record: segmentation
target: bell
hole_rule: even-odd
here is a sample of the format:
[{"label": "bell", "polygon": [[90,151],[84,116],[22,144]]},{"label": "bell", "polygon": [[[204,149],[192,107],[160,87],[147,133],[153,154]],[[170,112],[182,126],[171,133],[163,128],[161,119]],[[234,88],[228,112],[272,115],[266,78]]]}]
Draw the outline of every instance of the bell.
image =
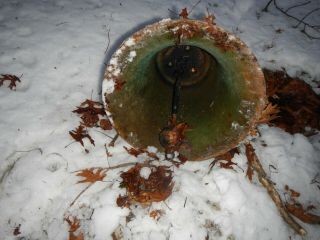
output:
[{"label": "bell", "polygon": [[[190,160],[203,160],[223,154],[236,146],[249,135],[254,128],[264,108],[266,101],[265,85],[263,73],[251,51],[240,39],[211,23],[203,21],[184,19],[178,20],[164,20],[148,26],[137,32],[124,42],[113,55],[106,68],[103,84],[104,102],[107,113],[121,137],[134,147],[141,148],[152,146],[164,151],[172,139],[179,139],[179,151]],[[178,134],[173,134],[173,129],[180,123],[186,123],[189,127],[184,133],[184,139],[180,139]]]}]

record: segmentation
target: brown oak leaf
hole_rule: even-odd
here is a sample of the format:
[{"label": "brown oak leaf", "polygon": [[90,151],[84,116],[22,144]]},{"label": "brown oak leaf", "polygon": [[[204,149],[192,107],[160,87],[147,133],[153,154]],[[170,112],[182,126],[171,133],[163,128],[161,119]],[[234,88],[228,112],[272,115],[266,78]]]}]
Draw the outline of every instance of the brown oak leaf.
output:
[{"label": "brown oak leaf", "polygon": [[[237,165],[236,163],[232,162],[232,160],[235,154],[238,154],[239,152],[237,148],[237,147],[232,149],[227,152],[216,157],[215,156],[215,160],[211,163],[210,164],[210,172],[215,165],[215,164],[219,162],[219,167],[222,168],[229,169],[233,169],[233,165]],[[227,162],[224,162],[225,161]]]},{"label": "brown oak leaf", "polygon": [[134,156],[137,157],[141,154],[146,153],[148,157],[158,160],[159,160],[158,155],[157,157],[156,153],[150,152],[148,150],[139,148],[127,148],[125,145],[124,148],[129,154]]},{"label": "brown oak leaf", "polygon": [[69,239],[67,240],[84,240],[84,236],[82,232],[76,233],[78,234],[74,233],[80,228],[80,220],[76,217],[71,217],[69,216],[64,220],[68,223],[69,227]]},{"label": "brown oak leaf", "polygon": [[320,224],[320,216],[315,215],[311,213],[308,213],[307,210],[305,210],[301,204],[299,204],[295,203],[291,204],[288,203],[285,205],[290,214],[294,215],[296,217],[302,221],[306,223],[313,224]]},{"label": "brown oak leaf", "polygon": [[84,178],[83,180],[76,182],[79,183],[93,183],[99,181],[103,181],[106,175],[106,170],[103,168],[91,168],[87,169],[84,169],[80,171],[75,175],[80,176]]},{"label": "brown oak leaf", "polygon": [[154,202],[158,202],[163,201],[171,195],[173,187],[172,176],[172,172],[169,167],[165,166],[155,166],[147,165],[151,170],[150,176],[146,179],[140,175],[140,170],[146,165],[142,164],[136,164],[136,165],[120,175],[122,179],[120,186],[126,188],[127,192],[127,198],[122,197],[124,196],[119,196],[117,203],[124,206],[136,202],[140,203],[143,205],[148,205]]},{"label": "brown oak leaf", "polygon": [[183,18],[184,19],[188,19],[189,12],[188,14],[187,8],[183,8],[180,13],[179,16]]},{"label": "brown oak leaf", "polygon": [[83,147],[84,145],[83,140],[84,138],[88,138],[91,144],[95,146],[94,141],[88,133],[84,126],[82,125],[81,125],[74,130],[70,131],[69,132],[69,133],[75,141],[79,142]]},{"label": "brown oak leaf", "polygon": [[2,86],[5,80],[6,81],[10,81],[10,83],[8,87],[12,90],[15,90],[16,88],[16,82],[21,82],[20,78],[14,75],[6,74],[1,74],[0,81],[0,86]]},{"label": "brown oak leaf", "polygon": [[106,115],[103,106],[100,102],[94,101],[88,99],[81,103],[79,107],[76,108],[73,112],[81,115],[82,123],[84,126],[88,127],[92,127],[96,125],[99,120],[99,115],[103,116]]}]

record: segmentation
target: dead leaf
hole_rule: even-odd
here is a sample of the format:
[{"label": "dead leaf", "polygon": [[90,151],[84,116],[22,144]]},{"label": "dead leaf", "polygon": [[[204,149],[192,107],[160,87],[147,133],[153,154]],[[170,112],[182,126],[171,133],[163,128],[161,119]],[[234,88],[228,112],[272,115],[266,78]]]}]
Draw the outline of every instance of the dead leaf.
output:
[{"label": "dead leaf", "polygon": [[246,175],[249,179],[251,182],[252,180],[254,171],[253,166],[254,159],[255,153],[253,148],[251,144],[246,144],[245,147],[246,149],[245,150],[248,162],[248,165]]},{"label": "dead leaf", "polygon": [[77,113],[81,115],[82,122],[82,126],[83,125],[87,127],[93,127],[98,124],[97,123],[99,120],[99,115],[102,116],[106,115],[105,111],[104,110],[103,105],[99,102],[93,101],[88,99],[83,102],[83,104],[82,102],[78,108],[72,112]]},{"label": "dead leaf", "polygon": [[278,114],[280,111],[277,105],[272,105],[272,103],[269,103],[262,112],[260,119],[259,118],[258,123],[270,123],[270,122],[278,117]]},{"label": "dead leaf", "polygon": [[129,154],[134,156],[137,157],[141,154],[146,153],[148,157],[158,160],[159,160],[158,155],[157,157],[156,153],[150,152],[148,150],[139,148],[135,149],[137,148],[130,148],[130,149],[125,146],[124,147],[124,148]]},{"label": "dead leaf", "polygon": [[[237,147],[232,149],[227,152],[216,157],[215,156],[215,160],[210,163],[210,168],[209,173],[215,165],[219,162],[219,167],[222,168],[229,169],[233,169],[233,165],[237,165],[236,163],[232,162],[234,155],[239,153],[238,149]],[[226,163],[224,162],[225,160],[226,162]]]},{"label": "dead leaf", "polygon": [[162,215],[164,214],[164,211],[162,210],[156,209],[158,210],[154,210],[150,212],[149,216],[154,219],[157,220],[159,220]]},{"label": "dead leaf", "polygon": [[160,144],[165,148],[166,153],[172,153],[176,151],[180,152],[179,151],[182,146],[186,144],[186,139],[185,132],[190,129],[190,127],[187,123],[183,122],[179,123],[176,123],[175,119],[170,118],[168,122],[168,125],[162,129],[159,136],[160,140]]},{"label": "dead leaf", "polygon": [[127,196],[119,196],[117,202],[118,205],[123,206],[127,206],[132,203],[136,202],[140,203],[144,205],[148,205],[153,202],[158,202],[163,201],[171,195],[173,187],[172,178],[172,171],[166,166],[159,166],[147,165],[151,169],[151,173],[147,179],[140,176],[140,172],[141,168],[145,166],[144,164],[136,164],[136,165],[120,175],[122,179],[120,186],[126,188],[127,192]]},{"label": "dead leaf", "polygon": [[74,233],[80,228],[80,220],[76,217],[70,217],[70,216],[64,219],[68,224],[69,226],[69,240],[84,240],[84,236],[82,232],[77,233],[79,234]]},{"label": "dead leaf", "polygon": [[79,142],[83,147],[84,145],[83,140],[84,138],[88,138],[91,144],[95,146],[94,141],[88,133],[84,126],[82,125],[81,125],[74,130],[70,131],[69,132],[69,133],[75,141]]},{"label": "dead leaf", "polygon": [[125,196],[119,195],[116,201],[117,205],[117,206],[122,208],[125,207],[129,208],[130,204],[130,200],[128,196]]},{"label": "dead leaf", "polygon": [[306,223],[313,224],[320,224],[320,216],[315,215],[310,213],[307,213],[307,210],[304,210],[301,204],[288,204],[288,203],[285,205],[289,213],[293,215],[302,221]]},{"label": "dead leaf", "polygon": [[237,164],[231,161],[229,161],[225,163],[223,162],[218,163],[220,164],[219,167],[222,168],[229,169],[233,169],[233,165],[237,165]]},{"label": "dead leaf", "polygon": [[21,224],[20,224],[16,227],[15,228],[13,232],[13,235],[16,236],[21,234],[20,230]]},{"label": "dead leaf", "polygon": [[183,8],[180,13],[179,16],[183,18],[184,19],[188,19],[189,12],[188,14],[187,8]]},{"label": "dead leaf", "polygon": [[235,154],[239,154],[239,151],[237,147],[235,148],[234,148],[225,153],[220,155],[214,158],[228,161],[231,161],[233,158]]},{"label": "dead leaf", "polygon": [[14,75],[6,74],[1,74],[0,81],[0,85],[1,87],[4,83],[4,81],[10,81],[10,83],[8,87],[12,90],[15,90],[16,88],[16,82],[21,82],[20,78]]},{"label": "dead leaf", "polygon": [[141,154],[145,152],[141,149],[130,148],[130,149],[125,146],[122,147],[129,153],[129,154],[133,156],[137,157],[139,157],[137,156]]},{"label": "dead leaf", "polygon": [[110,121],[111,120],[105,119],[101,119],[99,125],[100,125],[100,129],[101,128],[104,130],[112,130],[113,127]]},{"label": "dead leaf", "polygon": [[209,15],[205,16],[204,21],[210,25],[215,25],[215,19],[216,19],[214,15],[212,14],[207,14]]},{"label": "dead leaf", "polygon": [[187,157],[186,157],[183,155],[179,153],[178,157],[177,157],[179,161],[173,160],[170,161],[177,167],[181,167],[179,166],[182,165],[188,160]]},{"label": "dead leaf", "polygon": [[103,168],[90,168],[88,169],[84,169],[78,172],[76,175],[79,176],[83,177],[84,179],[80,181],[77,182],[80,183],[93,183],[99,181],[103,181],[106,175],[106,170]]},{"label": "dead leaf", "polygon": [[292,78],[283,71],[274,71],[263,69],[265,77],[267,90],[267,94],[269,102],[275,105],[277,105],[280,111],[277,118],[273,119],[270,123],[292,134],[297,133],[302,133],[306,135],[309,133],[305,130],[307,126],[320,131],[320,96],[315,93],[309,85],[299,78]]}]

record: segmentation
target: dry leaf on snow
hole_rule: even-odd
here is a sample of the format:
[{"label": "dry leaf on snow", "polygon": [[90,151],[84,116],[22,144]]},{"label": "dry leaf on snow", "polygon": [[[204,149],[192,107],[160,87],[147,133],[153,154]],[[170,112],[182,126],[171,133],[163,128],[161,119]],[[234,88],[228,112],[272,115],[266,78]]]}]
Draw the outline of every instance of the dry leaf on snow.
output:
[{"label": "dry leaf on snow", "polygon": [[21,82],[20,78],[14,75],[6,74],[2,74],[0,78],[0,86],[2,86],[5,80],[6,81],[10,81],[10,83],[8,87],[12,90],[15,90],[16,86],[16,82]]},{"label": "dry leaf on snow", "polygon": [[79,142],[83,147],[84,145],[83,140],[84,138],[88,138],[91,144],[95,145],[94,142],[94,141],[88,133],[84,126],[83,125],[79,125],[81,126],[78,126],[75,130],[69,131],[69,133],[75,141]]},{"label": "dry leaf on snow", "polygon": [[88,169],[84,169],[78,172],[76,175],[79,176],[83,177],[84,179],[80,181],[77,182],[80,183],[93,183],[98,181],[102,181],[106,175],[106,169],[102,168],[90,168]]}]

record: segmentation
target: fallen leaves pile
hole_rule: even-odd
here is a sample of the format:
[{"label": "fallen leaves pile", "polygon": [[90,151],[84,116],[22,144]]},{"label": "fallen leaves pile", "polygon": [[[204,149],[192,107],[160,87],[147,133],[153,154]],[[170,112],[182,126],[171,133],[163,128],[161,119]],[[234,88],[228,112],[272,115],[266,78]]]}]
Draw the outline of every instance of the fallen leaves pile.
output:
[{"label": "fallen leaves pile", "polygon": [[[159,166],[140,164],[136,164],[136,165],[120,175],[122,180],[120,187],[125,188],[127,192],[125,196],[119,196],[117,200],[117,205],[120,207],[128,207],[132,204],[137,202],[143,205],[149,205],[153,202],[158,202],[163,201],[171,195],[172,191],[174,185],[172,181],[172,171],[166,166]],[[149,169],[150,173],[148,177],[141,176],[141,172],[143,168]]]},{"label": "fallen leaves pile", "polygon": [[300,203],[298,202],[297,198],[299,198],[300,194],[301,193],[294,191],[296,190],[290,189],[286,184],[285,189],[286,193],[289,195],[289,199],[290,200],[285,203],[285,207],[287,208],[288,212],[302,221],[306,223],[313,224],[320,224],[320,216],[310,213],[310,211],[314,210],[316,206],[310,205],[306,207],[305,207]]},{"label": "fallen leaves pile", "polygon": [[[84,147],[83,139],[86,138],[89,140],[92,145],[95,145],[94,141],[88,132],[87,128],[98,127],[104,130],[111,130],[113,129],[112,125],[110,121],[107,117],[102,103],[94,101],[87,99],[78,106],[73,112],[79,114],[81,119],[80,125],[74,130],[69,131],[70,136],[77,142],[78,142]],[[89,152],[85,147],[85,151],[88,153]]]},{"label": "fallen leaves pile", "polygon": [[308,134],[305,127],[310,127],[314,129],[320,130],[320,96],[315,93],[310,86],[301,79],[289,77],[284,71],[278,71],[274,72],[266,69],[263,70],[265,77],[267,90],[267,94],[269,102],[278,106],[279,110],[278,117],[270,120],[272,121],[270,123],[292,134],[297,133]]}]

